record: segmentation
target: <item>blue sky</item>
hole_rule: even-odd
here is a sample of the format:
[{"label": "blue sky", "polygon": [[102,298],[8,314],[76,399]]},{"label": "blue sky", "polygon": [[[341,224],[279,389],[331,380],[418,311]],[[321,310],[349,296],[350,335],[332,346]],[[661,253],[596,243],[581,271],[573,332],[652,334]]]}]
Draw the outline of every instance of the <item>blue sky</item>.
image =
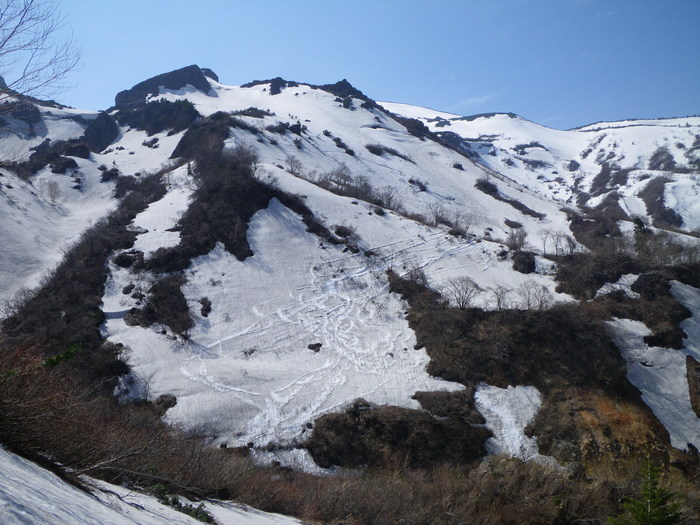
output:
[{"label": "blue sky", "polygon": [[105,109],[113,103],[115,93],[149,77],[193,63],[213,69],[225,84],[235,85],[276,76],[309,83],[329,83],[345,78],[373,99],[410,103],[465,115],[495,111],[514,112],[541,124],[564,129],[602,120],[700,114],[700,0],[590,0],[357,0],[350,2],[330,0],[130,0],[110,1],[62,0],[62,10],[83,52],[81,68],[68,79],[69,89],[55,98],[65,104],[88,109]]}]

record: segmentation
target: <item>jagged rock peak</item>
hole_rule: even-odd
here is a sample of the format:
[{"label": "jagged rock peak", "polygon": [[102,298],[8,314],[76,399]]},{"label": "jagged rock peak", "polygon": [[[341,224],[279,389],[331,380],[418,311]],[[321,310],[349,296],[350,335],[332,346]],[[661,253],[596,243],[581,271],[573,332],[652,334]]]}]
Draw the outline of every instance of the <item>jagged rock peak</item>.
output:
[{"label": "jagged rock peak", "polygon": [[[167,89],[175,90],[183,88],[187,85],[191,85],[197,89],[206,93],[211,90],[211,86],[208,81],[204,70],[196,65],[191,65],[186,67],[158,75],[137,84],[131,88],[118,93],[115,98],[115,107],[121,109],[125,108],[144,99],[149,95],[157,94],[161,86]],[[210,69],[205,69],[211,79],[216,76]]]}]

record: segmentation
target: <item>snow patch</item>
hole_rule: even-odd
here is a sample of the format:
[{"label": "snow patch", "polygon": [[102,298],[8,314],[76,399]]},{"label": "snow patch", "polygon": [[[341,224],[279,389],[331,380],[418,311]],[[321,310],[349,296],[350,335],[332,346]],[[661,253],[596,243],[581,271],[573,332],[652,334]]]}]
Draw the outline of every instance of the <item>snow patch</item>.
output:
[{"label": "snow patch", "polygon": [[686,365],[686,355],[690,355],[700,361],[700,290],[673,280],[671,289],[674,296],[693,313],[692,317],[682,322],[681,327],[688,335],[683,349],[675,350],[648,346],[643,339],[652,333],[642,322],[625,319],[616,319],[607,323],[614,328],[614,342],[620,349],[628,365],[627,377],[632,384],[641,390],[642,398],[669,433],[672,446],[679,449],[688,450],[688,443],[700,449],[700,420],[693,411],[690,399]]},{"label": "snow patch", "polygon": [[502,454],[518,458],[524,461],[534,461],[544,464],[559,465],[553,457],[540,455],[535,438],[531,438],[525,435],[524,429],[535,417],[542,403],[542,396],[535,386],[509,386],[505,389],[483,383],[479,383],[474,396],[476,407],[486,420],[485,426],[495,435],[486,441],[486,449],[489,454]]}]

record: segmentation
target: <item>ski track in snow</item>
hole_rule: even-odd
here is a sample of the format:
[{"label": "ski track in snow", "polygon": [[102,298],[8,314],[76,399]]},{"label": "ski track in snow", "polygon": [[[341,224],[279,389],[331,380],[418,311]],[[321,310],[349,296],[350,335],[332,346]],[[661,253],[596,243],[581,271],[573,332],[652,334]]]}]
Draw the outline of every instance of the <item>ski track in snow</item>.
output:
[{"label": "ski track in snow", "polygon": [[[189,282],[182,288],[194,313],[202,296],[209,296],[214,307],[208,318],[198,317],[189,342],[178,342],[139,327],[126,327],[119,315],[107,314],[106,331],[112,340],[131,345],[133,370],[144,377],[151,377],[151,396],[172,391],[178,398],[178,405],[168,412],[167,419],[215,434],[219,441],[264,445],[271,441],[293,443],[303,435],[307,424],[361,396],[373,402],[418,408],[418,403],[409,397],[417,390],[460,389],[461,385],[432,378],[424,371],[429,359],[423,350],[414,350],[415,337],[403,318],[401,302],[388,292],[385,261],[418,261],[424,267],[469,251],[473,243],[457,242],[439,231],[378,244],[372,248],[383,255],[373,259],[360,254],[343,253],[336,246],[320,247],[318,238],[306,232],[300,218],[275,200],[251,219],[249,237],[255,255],[241,263],[219,245],[210,254],[195,259],[186,273]],[[135,277],[112,265],[111,283],[104,299],[105,311],[126,311],[129,299],[120,290]],[[143,335],[161,349],[144,350]],[[318,342],[323,346],[317,354],[308,349],[307,345]],[[190,387],[172,375],[176,371]]]}]

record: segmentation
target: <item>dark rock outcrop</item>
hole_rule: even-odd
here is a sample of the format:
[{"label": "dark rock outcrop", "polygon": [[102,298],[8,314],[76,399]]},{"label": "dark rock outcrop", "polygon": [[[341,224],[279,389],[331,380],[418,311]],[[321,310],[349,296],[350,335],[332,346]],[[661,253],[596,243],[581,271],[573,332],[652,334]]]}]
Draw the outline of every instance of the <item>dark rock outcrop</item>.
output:
[{"label": "dark rock outcrop", "polygon": [[81,138],[92,152],[99,153],[109,146],[118,137],[119,131],[117,123],[110,115],[105,112],[100,112],[98,116],[89,122],[84,134]]},{"label": "dark rock outcrop", "polygon": [[200,68],[194,64],[186,67],[156,76],[137,84],[130,89],[119,92],[115,98],[115,107],[123,109],[142,101],[148,96],[158,94],[161,86],[166,89],[175,90],[183,88],[188,85],[206,93],[210,91],[211,86]]},{"label": "dark rock outcrop", "polygon": [[216,81],[217,82],[219,82],[219,78],[217,74],[212,70],[209,68],[201,68],[202,73],[207,77]]}]

